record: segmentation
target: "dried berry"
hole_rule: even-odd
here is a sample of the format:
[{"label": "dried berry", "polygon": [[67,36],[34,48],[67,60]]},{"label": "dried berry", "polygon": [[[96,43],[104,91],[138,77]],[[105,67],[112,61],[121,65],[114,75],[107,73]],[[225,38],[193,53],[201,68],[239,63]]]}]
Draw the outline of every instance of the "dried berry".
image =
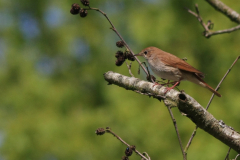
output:
[{"label": "dried berry", "polygon": [[117,51],[116,55],[115,56],[117,59],[118,60],[114,63],[118,66],[121,66],[124,62],[126,58],[125,54],[121,51]]},{"label": "dried berry", "polygon": [[116,46],[120,48],[124,47],[124,42],[122,41],[118,41],[117,43],[116,41]]},{"label": "dried berry", "polygon": [[80,16],[84,18],[85,17],[86,17],[88,13],[86,9],[81,9],[80,12]]},{"label": "dried berry", "polygon": [[125,155],[127,156],[131,156],[133,151],[132,152],[132,148],[127,147],[125,151]]},{"label": "dried berry", "polygon": [[133,61],[135,61],[135,57],[128,51],[126,51],[125,54],[128,60]]},{"label": "dried berry", "polygon": [[116,59],[118,60],[114,63],[118,66],[120,66],[124,63],[125,59],[123,60]]},{"label": "dried berry", "polygon": [[85,6],[89,6],[89,0],[81,0],[81,3]]},{"label": "dried berry", "polygon": [[117,53],[115,55],[116,58],[121,57],[123,56],[123,52],[121,51],[117,51]]},{"label": "dried berry", "polygon": [[72,9],[71,7],[70,13],[74,15],[78,14],[80,10],[80,8],[79,4],[75,3],[73,4],[72,5]]},{"label": "dried berry", "polygon": [[103,128],[99,128],[94,132],[98,135],[103,135],[105,133],[105,129]]}]

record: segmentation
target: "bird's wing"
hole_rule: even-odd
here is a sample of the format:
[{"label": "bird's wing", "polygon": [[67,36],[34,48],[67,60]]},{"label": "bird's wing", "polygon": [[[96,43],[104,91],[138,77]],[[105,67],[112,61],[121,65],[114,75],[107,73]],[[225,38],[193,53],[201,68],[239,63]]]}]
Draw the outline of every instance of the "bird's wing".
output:
[{"label": "bird's wing", "polygon": [[[163,56],[165,57],[160,59],[169,66],[175,67],[181,70],[182,70],[195,73],[195,74],[201,78],[204,78],[204,74],[200,71],[196,69],[183,60],[177,57],[176,56],[166,52],[164,53],[168,55],[169,56]],[[167,59],[165,58],[168,57]]]}]

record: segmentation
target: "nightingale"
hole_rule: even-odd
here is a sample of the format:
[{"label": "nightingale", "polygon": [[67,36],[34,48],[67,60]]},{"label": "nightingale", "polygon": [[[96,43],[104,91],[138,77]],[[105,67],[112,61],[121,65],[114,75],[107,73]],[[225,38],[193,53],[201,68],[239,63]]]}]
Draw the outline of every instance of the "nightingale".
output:
[{"label": "nightingale", "polygon": [[150,67],[155,74],[160,77],[164,79],[171,80],[176,82],[172,87],[168,88],[167,89],[165,93],[173,88],[180,83],[180,81],[186,80],[194,83],[206,88],[219,97],[221,97],[221,94],[220,94],[210,86],[203,80],[204,76],[204,74],[200,71],[196,69],[186,62],[172,54],[166,52],[158,48],[154,47],[150,47],[143,49],[140,53],[133,55],[136,56],[142,56],[147,60]]}]

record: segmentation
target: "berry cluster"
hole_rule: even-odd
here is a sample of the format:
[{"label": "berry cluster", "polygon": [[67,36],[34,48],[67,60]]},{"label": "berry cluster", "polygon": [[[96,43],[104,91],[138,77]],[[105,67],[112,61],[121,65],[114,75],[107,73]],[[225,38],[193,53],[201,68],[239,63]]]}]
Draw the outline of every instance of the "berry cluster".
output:
[{"label": "berry cluster", "polygon": [[[79,4],[75,3],[73,4],[72,5],[72,6],[70,10],[70,13],[74,15],[79,14],[80,14],[81,17],[86,17],[88,13],[87,10],[88,9],[81,8]],[[81,3],[85,6],[89,6],[89,0],[81,0]]]},{"label": "berry cluster", "polygon": [[[128,60],[132,61],[136,60],[135,59],[133,55],[128,51],[126,50],[125,52],[119,51],[118,50],[115,56],[117,59],[115,64],[118,66],[121,66],[127,58]],[[118,41],[117,43],[116,41],[116,46],[120,48],[124,47],[124,42],[122,41]]]}]

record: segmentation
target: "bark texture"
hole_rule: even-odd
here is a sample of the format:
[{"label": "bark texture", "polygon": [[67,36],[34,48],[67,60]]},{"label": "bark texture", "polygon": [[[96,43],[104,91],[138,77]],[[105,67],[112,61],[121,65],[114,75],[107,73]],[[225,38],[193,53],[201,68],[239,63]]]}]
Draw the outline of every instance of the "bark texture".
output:
[{"label": "bark texture", "polygon": [[177,91],[172,89],[166,95],[164,94],[166,87],[158,85],[132,77],[128,77],[111,71],[107,71],[104,75],[105,80],[110,84],[114,84],[121,87],[125,88],[125,89],[134,91],[145,95],[152,96],[158,100],[162,100],[166,106],[174,107],[178,107],[179,111],[185,114],[193,122],[202,129],[219,140],[239,153],[240,153],[240,134],[220,120],[218,120],[204,108],[194,99],[188,95]]}]

